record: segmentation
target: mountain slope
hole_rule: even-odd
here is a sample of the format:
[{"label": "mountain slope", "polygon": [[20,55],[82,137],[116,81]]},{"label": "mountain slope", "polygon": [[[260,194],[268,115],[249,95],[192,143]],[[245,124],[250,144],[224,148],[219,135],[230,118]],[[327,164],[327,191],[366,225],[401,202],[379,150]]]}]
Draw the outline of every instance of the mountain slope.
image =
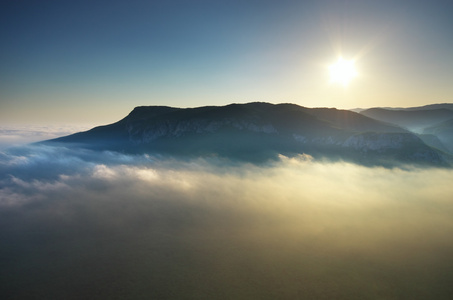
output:
[{"label": "mountain slope", "polygon": [[438,137],[441,142],[446,146],[451,153],[453,153],[453,118],[446,121],[441,122],[434,125],[426,128],[424,129],[424,133],[431,134],[432,134]]},{"label": "mountain slope", "polygon": [[351,160],[365,164],[389,164],[394,161],[409,163],[440,165],[447,164],[442,153],[426,145],[420,138],[400,127],[375,120],[351,111],[322,108],[311,109],[292,104],[247,103],[222,106],[209,106],[185,109],[160,106],[147,106],[137,107],[125,118],[113,124],[97,127],[87,131],[48,141],[54,143],[72,143],[82,147],[101,150],[112,150],[133,153],[154,153],[181,156],[200,156],[213,155],[248,161],[263,161],[277,157],[278,154],[291,155],[306,153],[316,157]]},{"label": "mountain slope", "polygon": [[380,108],[370,108],[359,113],[361,114],[374,119],[394,124],[408,129],[412,131],[422,133],[424,128],[428,127],[440,122],[453,118],[453,111],[445,108],[420,110],[391,110]]},{"label": "mountain slope", "polygon": [[422,110],[444,109],[452,110],[453,112],[453,103],[440,103],[438,104],[433,104],[416,107],[402,108],[401,110],[413,111]]}]

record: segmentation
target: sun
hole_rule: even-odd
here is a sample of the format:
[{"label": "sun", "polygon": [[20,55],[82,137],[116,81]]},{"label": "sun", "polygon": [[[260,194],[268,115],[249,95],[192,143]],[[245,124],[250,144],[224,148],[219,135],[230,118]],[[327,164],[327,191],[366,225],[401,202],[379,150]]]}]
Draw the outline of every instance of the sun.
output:
[{"label": "sun", "polygon": [[338,61],[330,66],[329,68],[330,74],[330,82],[335,83],[342,84],[343,86],[347,86],[351,80],[357,76],[357,72],[354,65],[355,65],[355,61],[353,60],[346,60],[341,57],[339,57]]}]

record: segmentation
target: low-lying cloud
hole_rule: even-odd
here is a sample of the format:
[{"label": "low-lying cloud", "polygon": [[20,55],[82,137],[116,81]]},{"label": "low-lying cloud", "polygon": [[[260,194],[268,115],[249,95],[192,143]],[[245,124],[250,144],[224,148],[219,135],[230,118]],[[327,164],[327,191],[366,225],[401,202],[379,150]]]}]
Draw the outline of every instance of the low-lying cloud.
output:
[{"label": "low-lying cloud", "polygon": [[30,146],[3,151],[0,155],[0,253],[4,259],[0,271],[0,287],[11,299],[28,297],[78,299],[83,298],[108,299],[123,298],[150,299],[357,299],[395,298],[420,299],[447,299],[453,292],[448,280],[453,276],[453,242],[451,238],[453,231],[453,171],[444,169],[399,169],[369,168],[347,163],[322,163],[305,156],[285,158],[267,165],[235,164],[213,158],[184,161],[146,156],[42,146]]},{"label": "low-lying cloud", "polygon": [[22,125],[10,126],[0,125],[0,150],[3,150],[13,145],[18,146],[49,139],[53,139],[59,137],[68,135],[73,133],[82,131],[87,130],[93,126],[86,125],[62,125],[58,126],[54,125],[45,125],[41,126],[31,125]]}]

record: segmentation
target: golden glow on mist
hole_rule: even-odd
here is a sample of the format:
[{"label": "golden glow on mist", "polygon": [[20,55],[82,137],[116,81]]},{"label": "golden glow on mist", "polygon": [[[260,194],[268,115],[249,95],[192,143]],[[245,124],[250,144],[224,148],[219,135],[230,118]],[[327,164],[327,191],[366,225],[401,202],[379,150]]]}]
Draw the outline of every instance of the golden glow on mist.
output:
[{"label": "golden glow on mist", "polygon": [[348,85],[351,80],[357,76],[357,72],[354,65],[355,65],[355,61],[353,60],[346,60],[341,57],[339,57],[338,61],[331,65],[330,65],[329,69],[330,75],[330,82],[340,84],[344,86]]}]

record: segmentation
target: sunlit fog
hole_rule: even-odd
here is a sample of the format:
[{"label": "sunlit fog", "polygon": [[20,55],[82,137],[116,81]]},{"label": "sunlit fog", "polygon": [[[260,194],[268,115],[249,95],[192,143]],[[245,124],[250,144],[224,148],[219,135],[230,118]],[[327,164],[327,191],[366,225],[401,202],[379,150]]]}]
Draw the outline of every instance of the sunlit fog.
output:
[{"label": "sunlit fog", "polygon": [[293,158],[281,156],[279,161],[258,165],[232,162],[218,158],[181,161],[170,158],[141,155],[131,156],[110,152],[99,152],[42,146],[29,146],[9,149],[0,154],[0,253],[3,258],[0,273],[1,290],[13,299],[82,299],[343,299],[448,299],[453,291],[449,281],[453,273],[453,233],[452,170],[436,168],[418,169],[410,166],[394,169],[370,168],[347,163],[324,163],[303,155]]}]

